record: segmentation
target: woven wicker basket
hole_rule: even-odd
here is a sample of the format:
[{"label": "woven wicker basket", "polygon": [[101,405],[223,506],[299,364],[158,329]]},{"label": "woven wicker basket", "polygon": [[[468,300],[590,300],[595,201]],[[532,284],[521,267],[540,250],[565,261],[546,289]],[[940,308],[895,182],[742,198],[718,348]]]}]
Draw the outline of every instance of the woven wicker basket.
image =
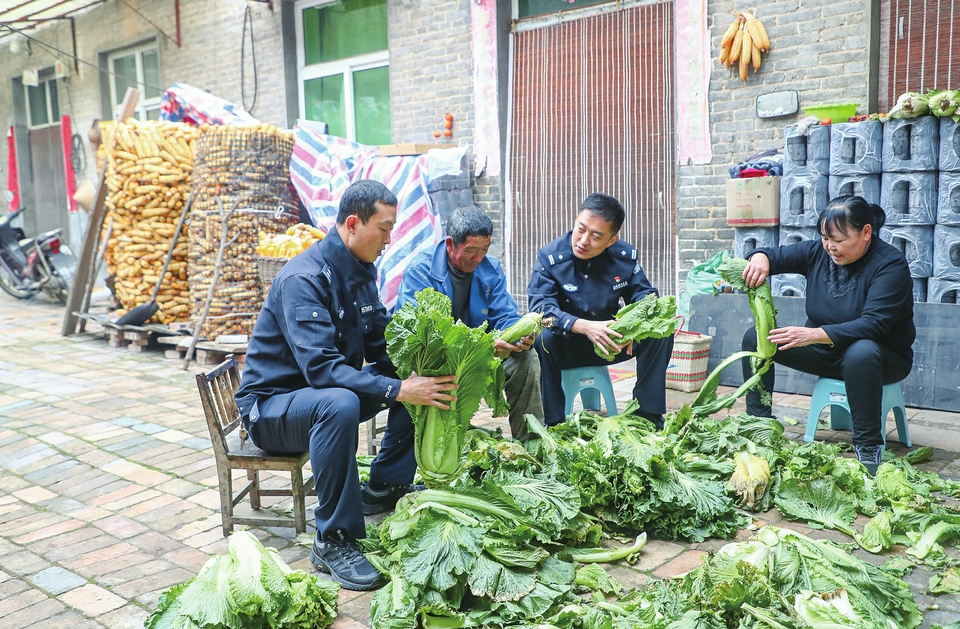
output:
[{"label": "woven wicker basket", "polygon": [[708,335],[680,330],[677,334],[674,341],[674,347],[666,373],[666,387],[672,389],[687,392],[691,392],[699,390],[706,378],[712,337]]},{"label": "woven wicker basket", "polygon": [[288,262],[289,258],[269,257],[258,256],[257,259],[259,273],[261,281],[262,293],[264,300],[266,298],[273,280],[282,267]]}]

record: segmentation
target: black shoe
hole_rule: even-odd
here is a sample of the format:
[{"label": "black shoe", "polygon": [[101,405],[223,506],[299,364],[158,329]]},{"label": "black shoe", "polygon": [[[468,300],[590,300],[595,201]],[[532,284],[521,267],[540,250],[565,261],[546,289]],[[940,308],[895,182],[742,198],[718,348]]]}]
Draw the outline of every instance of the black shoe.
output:
[{"label": "black shoe", "polygon": [[399,498],[410,492],[425,490],[425,485],[405,484],[388,484],[382,489],[371,489],[368,482],[363,482],[361,486],[361,501],[364,515],[373,515],[388,511],[394,508]]},{"label": "black shoe", "polygon": [[636,411],[632,415],[645,419],[653,424],[656,431],[662,431],[664,426],[664,418],[662,414],[648,413]]},{"label": "black shoe", "polygon": [[872,478],[876,475],[879,465],[881,464],[884,447],[879,445],[871,446],[865,446],[855,445],[855,453],[857,460],[863,464]]},{"label": "black shoe", "polygon": [[321,542],[318,531],[310,556],[311,562],[320,569],[331,574],[334,580],[340,582],[344,589],[362,591],[376,589],[383,584],[379,573],[360,550],[355,540],[345,538],[342,531],[338,531],[328,537],[332,538]]}]

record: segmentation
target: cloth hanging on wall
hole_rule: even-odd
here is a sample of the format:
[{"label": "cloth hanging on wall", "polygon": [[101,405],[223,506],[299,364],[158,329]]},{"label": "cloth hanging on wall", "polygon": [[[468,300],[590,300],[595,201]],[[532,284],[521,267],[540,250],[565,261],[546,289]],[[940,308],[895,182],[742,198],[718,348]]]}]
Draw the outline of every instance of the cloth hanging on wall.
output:
[{"label": "cloth hanging on wall", "polygon": [[61,135],[64,160],[64,169],[66,182],[66,194],[68,202],[69,212],[76,212],[78,208],[76,200],[73,198],[77,190],[75,173],[71,156],[72,146],[72,129],[70,116],[66,115],[61,117]]},{"label": "cloth hanging on wall", "polygon": [[20,201],[18,179],[16,150],[16,146],[14,134],[14,127],[11,125],[8,129],[7,135],[8,153],[8,167],[7,190],[13,195],[8,204],[8,211],[14,211],[19,208]]}]

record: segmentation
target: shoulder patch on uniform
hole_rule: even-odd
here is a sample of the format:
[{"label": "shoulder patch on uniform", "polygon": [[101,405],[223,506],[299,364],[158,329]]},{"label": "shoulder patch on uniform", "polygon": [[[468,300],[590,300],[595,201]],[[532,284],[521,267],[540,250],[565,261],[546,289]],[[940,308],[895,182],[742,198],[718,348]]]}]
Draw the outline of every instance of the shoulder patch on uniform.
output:
[{"label": "shoulder patch on uniform", "polygon": [[640,272],[640,267],[639,263],[637,263],[634,268],[633,273],[636,274]]},{"label": "shoulder patch on uniform", "polygon": [[636,260],[637,258],[637,251],[636,249],[632,249],[631,252],[631,259]]},{"label": "shoulder patch on uniform", "polygon": [[548,254],[547,258],[550,263],[551,266],[555,264],[556,263],[552,254]]}]

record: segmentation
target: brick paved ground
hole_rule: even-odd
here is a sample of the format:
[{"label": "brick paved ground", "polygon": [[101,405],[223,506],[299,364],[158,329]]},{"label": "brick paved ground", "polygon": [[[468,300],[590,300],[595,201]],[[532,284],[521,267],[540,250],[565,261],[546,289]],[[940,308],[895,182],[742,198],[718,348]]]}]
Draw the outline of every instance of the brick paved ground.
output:
[{"label": "brick paved ground", "polygon": [[[161,352],[136,353],[111,347],[97,334],[61,337],[62,307],[47,302],[23,303],[0,293],[0,628],[13,629],[29,627],[87,629],[140,627],[163,589],[193,576],[209,556],[226,550],[220,526],[216,471],[193,377],[199,366],[182,372],[180,361],[166,360]],[[719,540],[688,544],[651,540],[637,564],[613,567],[613,574],[629,587],[681,574],[697,566],[704,551],[723,545]],[[937,447],[935,459],[925,467],[960,479],[958,414],[908,409],[913,443]],[[960,619],[960,604],[955,596],[931,597],[923,594],[930,572],[917,570],[907,578],[926,617],[924,626]],[[296,543],[292,529],[253,530],[264,543],[275,547],[291,566],[309,570],[308,549]],[[337,629],[369,626],[370,595],[342,591]],[[775,396],[775,412],[782,417],[805,418],[809,399],[802,396]],[[803,525],[781,522],[775,511],[760,515],[759,521],[787,526],[815,536],[847,541],[842,535],[810,530]],[[618,368],[616,387],[620,403],[629,398],[632,382],[628,371]],[[674,409],[692,396],[670,391],[669,408]],[[820,438],[849,440],[849,435],[821,431]],[[902,453],[890,421],[891,448]],[[788,426],[789,433],[799,439],[803,425]],[[289,506],[283,501],[272,503],[279,511]]]}]

